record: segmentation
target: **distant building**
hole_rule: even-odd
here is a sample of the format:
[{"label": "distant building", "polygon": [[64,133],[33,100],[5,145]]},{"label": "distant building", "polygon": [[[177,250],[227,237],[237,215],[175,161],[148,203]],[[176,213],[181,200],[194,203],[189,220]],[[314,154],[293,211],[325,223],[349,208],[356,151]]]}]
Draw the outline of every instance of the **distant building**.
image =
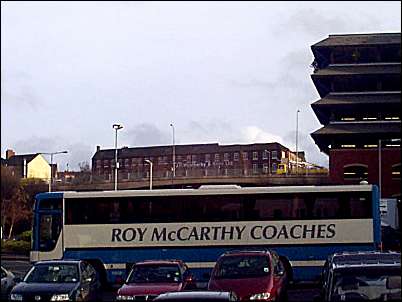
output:
[{"label": "distant building", "polygon": [[[175,178],[191,177],[195,178],[208,177],[242,177],[275,174],[279,164],[287,164],[290,172],[296,160],[295,153],[278,143],[253,144],[245,145],[220,145],[216,143],[209,144],[175,145]],[[142,147],[132,148],[125,147],[118,149],[119,179],[128,180],[137,180],[149,177],[149,165],[145,160],[150,160],[153,164],[153,178],[173,178],[173,145],[165,146]],[[115,163],[115,149],[109,149],[101,150],[98,145],[97,150],[92,159],[92,174],[94,178],[110,181],[113,179]],[[299,162],[305,162],[304,152],[299,152]]]},{"label": "distant building", "polygon": [[363,180],[376,184],[381,184],[381,196],[387,198],[400,198],[401,170],[401,118],[400,114],[401,98],[401,33],[385,33],[383,34],[365,34],[331,35],[327,38],[311,46],[314,57],[312,79],[321,98],[311,105],[318,119],[323,126],[311,135],[318,147],[329,156],[329,171],[331,180],[336,183],[343,184],[358,183]]},{"label": "distant building", "polygon": [[[51,172],[50,165],[42,155],[38,153],[34,154],[15,155],[15,152],[10,149],[6,151],[6,159],[2,160],[2,165],[3,165],[9,168],[12,174],[20,178],[34,178],[49,181]],[[56,169],[54,164],[53,170],[55,174]]]}]

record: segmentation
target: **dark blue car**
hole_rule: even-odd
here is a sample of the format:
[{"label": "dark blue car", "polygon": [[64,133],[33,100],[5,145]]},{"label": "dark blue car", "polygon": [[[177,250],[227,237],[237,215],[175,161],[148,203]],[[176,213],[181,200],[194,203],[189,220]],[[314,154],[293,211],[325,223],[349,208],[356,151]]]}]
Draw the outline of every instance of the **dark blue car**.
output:
[{"label": "dark blue car", "polygon": [[64,259],[59,261],[43,261],[35,263],[34,265],[26,275],[23,281],[16,285],[11,292],[10,297],[10,301],[38,301],[42,302],[47,301],[96,301],[100,300],[101,294],[101,285],[95,269],[88,263],[84,261],[74,260],[68,261]]}]

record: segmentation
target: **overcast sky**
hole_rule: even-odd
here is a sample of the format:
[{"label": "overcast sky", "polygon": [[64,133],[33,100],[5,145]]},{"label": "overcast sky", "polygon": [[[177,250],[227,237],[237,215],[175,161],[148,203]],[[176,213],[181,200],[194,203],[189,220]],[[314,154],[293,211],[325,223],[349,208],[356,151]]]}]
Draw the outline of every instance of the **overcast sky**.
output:
[{"label": "overcast sky", "polygon": [[326,38],[330,34],[392,32],[401,32],[401,2],[133,2],[6,2],[1,2],[1,155],[5,158],[5,150],[11,148],[18,154],[68,150],[68,154],[53,157],[61,169],[78,169],[78,163],[91,160],[98,144],[103,148],[114,148],[114,131],[111,125],[118,122],[124,125],[118,136],[118,145],[132,147],[172,144],[172,132],[170,123],[174,123],[176,144],[206,143],[235,144],[278,142],[291,149],[295,150],[296,112],[299,108],[299,150],[304,150],[308,161],[327,166],[329,158],[319,150],[309,134],[321,127],[310,106],[319,96],[311,80],[313,55],[310,46]]}]

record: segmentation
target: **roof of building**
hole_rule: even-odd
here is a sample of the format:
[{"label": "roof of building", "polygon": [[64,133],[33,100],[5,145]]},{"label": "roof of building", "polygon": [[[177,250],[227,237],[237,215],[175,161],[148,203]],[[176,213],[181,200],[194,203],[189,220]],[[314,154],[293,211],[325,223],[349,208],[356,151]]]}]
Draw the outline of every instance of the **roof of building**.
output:
[{"label": "roof of building", "polygon": [[[287,150],[289,149],[278,143],[267,143],[243,145],[238,144],[234,145],[220,145],[216,142],[211,144],[199,144],[179,145],[175,145],[175,155],[201,154],[210,153],[228,152],[245,151],[254,147],[254,150],[275,149]],[[118,149],[118,157],[121,158],[146,157],[167,156],[172,155],[172,144],[167,146],[136,147],[132,148],[125,147]],[[93,160],[104,159],[114,159],[115,155],[115,149],[103,149],[97,151],[92,158]]]},{"label": "roof of building", "polygon": [[15,155],[6,160],[8,166],[22,166],[24,162],[25,159],[28,164],[32,160],[39,155],[39,153],[35,153],[37,154],[31,154]]},{"label": "roof of building", "polygon": [[372,64],[346,64],[342,65],[340,64],[334,65],[330,65],[323,69],[317,69],[315,73],[311,75],[314,80],[315,77],[326,76],[351,75],[367,75],[371,74],[375,75],[382,74],[401,74],[401,63],[380,63],[376,64]]},{"label": "roof of building", "polygon": [[336,135],[359,134],[370,134],[379,133],[377,134],[386,133],[401,133],[401,122],[343,122],[341,123],[333,123],[321,128],[313,133],[315,135]]},{"label": "roof of building", "polygon": [[340,34],[330,35],[323,40],[311,46],[313,47],[344,46],[348,45],[352,46],[356,45],[370,45],[393,44],[401,44],[401,33],[372,33],[370,34]]},{"label": "roof of building", "polygon": [[381,111],[394,112],[398,112],[401,104],[401,91],[397,92],[367,92],[363,93],[359,92],[341,93],[328,93],[326,96],[311,104],[311,106],[321,124],[328,124],[330,119],[330,115],[333,110],[349,112],[375,112]]},{"label": "roof of building", "polygon": [[373,93],[369,92],[361,93],[352,93],[354,92],[346,93],[330,93],[323,98],[310,105],[313,106],[322,106],[345,105],[350,105],[381,104],[401,104],[401,91],[398,92],[383,92]]},{"label": "roof of building", "polygon": [[383,139],[390,138],[400,137],[401,131],[401,122],[392,122],[376,121],[372,122],[352,122],[332,123],[321,128],[310,134],[321,150],[328,153],[329,149],[328,147],[331,143],[331,140],[335,137],[340,137],[353,136],[356,138],[372,137],[385,138]]}]

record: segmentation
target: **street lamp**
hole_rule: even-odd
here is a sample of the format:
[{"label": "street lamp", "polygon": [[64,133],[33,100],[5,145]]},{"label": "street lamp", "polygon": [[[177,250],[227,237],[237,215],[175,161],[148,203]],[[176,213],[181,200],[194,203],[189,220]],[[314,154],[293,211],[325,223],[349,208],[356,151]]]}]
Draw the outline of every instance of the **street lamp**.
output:
[{"label": "street lamp", "polygon": [[112,128],[115,129],[115,169],[114,186],[114,190],[117,191],[118,172],[118,168],[117,153],[118,152],[117,147],[117,134],[118,130],[122,129],[124,127],[120,124],[113,124]]},{"label": "street lamp", "polygon": [[152,190],[153,173],[153,162],[149,160],[146,159],[145,162],[147,162],[150,166],[150,176],[149,189]]},{"label": "street lamp", "polygon": [[170,125],[172,128],[172,150],[173,148],[172,160],[173,168],[172,166],[173,179],[176,175],[176,171],[175,156],[175,129],[173,123],[170,124]]},{"label": "street lamp", "polygon": [[268,157],[269,169],[269,175],[271,175],[271,152],[269,150],[265,149],[264,151],[268,153]]},{"label": "street lamp", "polygon": [[300,111],[299,108],[296,113],[296,175],[298,175],[298,115]]},{"label": "street lamp", "polygon": [[42,154],[46,155],[50,155],[50,173],[49,188],[49,192],[52,192],[53,173],[53,155],[60,154],[65,154],[69,152],[67,151],[59,151],[57,152],[41,153]]}]

